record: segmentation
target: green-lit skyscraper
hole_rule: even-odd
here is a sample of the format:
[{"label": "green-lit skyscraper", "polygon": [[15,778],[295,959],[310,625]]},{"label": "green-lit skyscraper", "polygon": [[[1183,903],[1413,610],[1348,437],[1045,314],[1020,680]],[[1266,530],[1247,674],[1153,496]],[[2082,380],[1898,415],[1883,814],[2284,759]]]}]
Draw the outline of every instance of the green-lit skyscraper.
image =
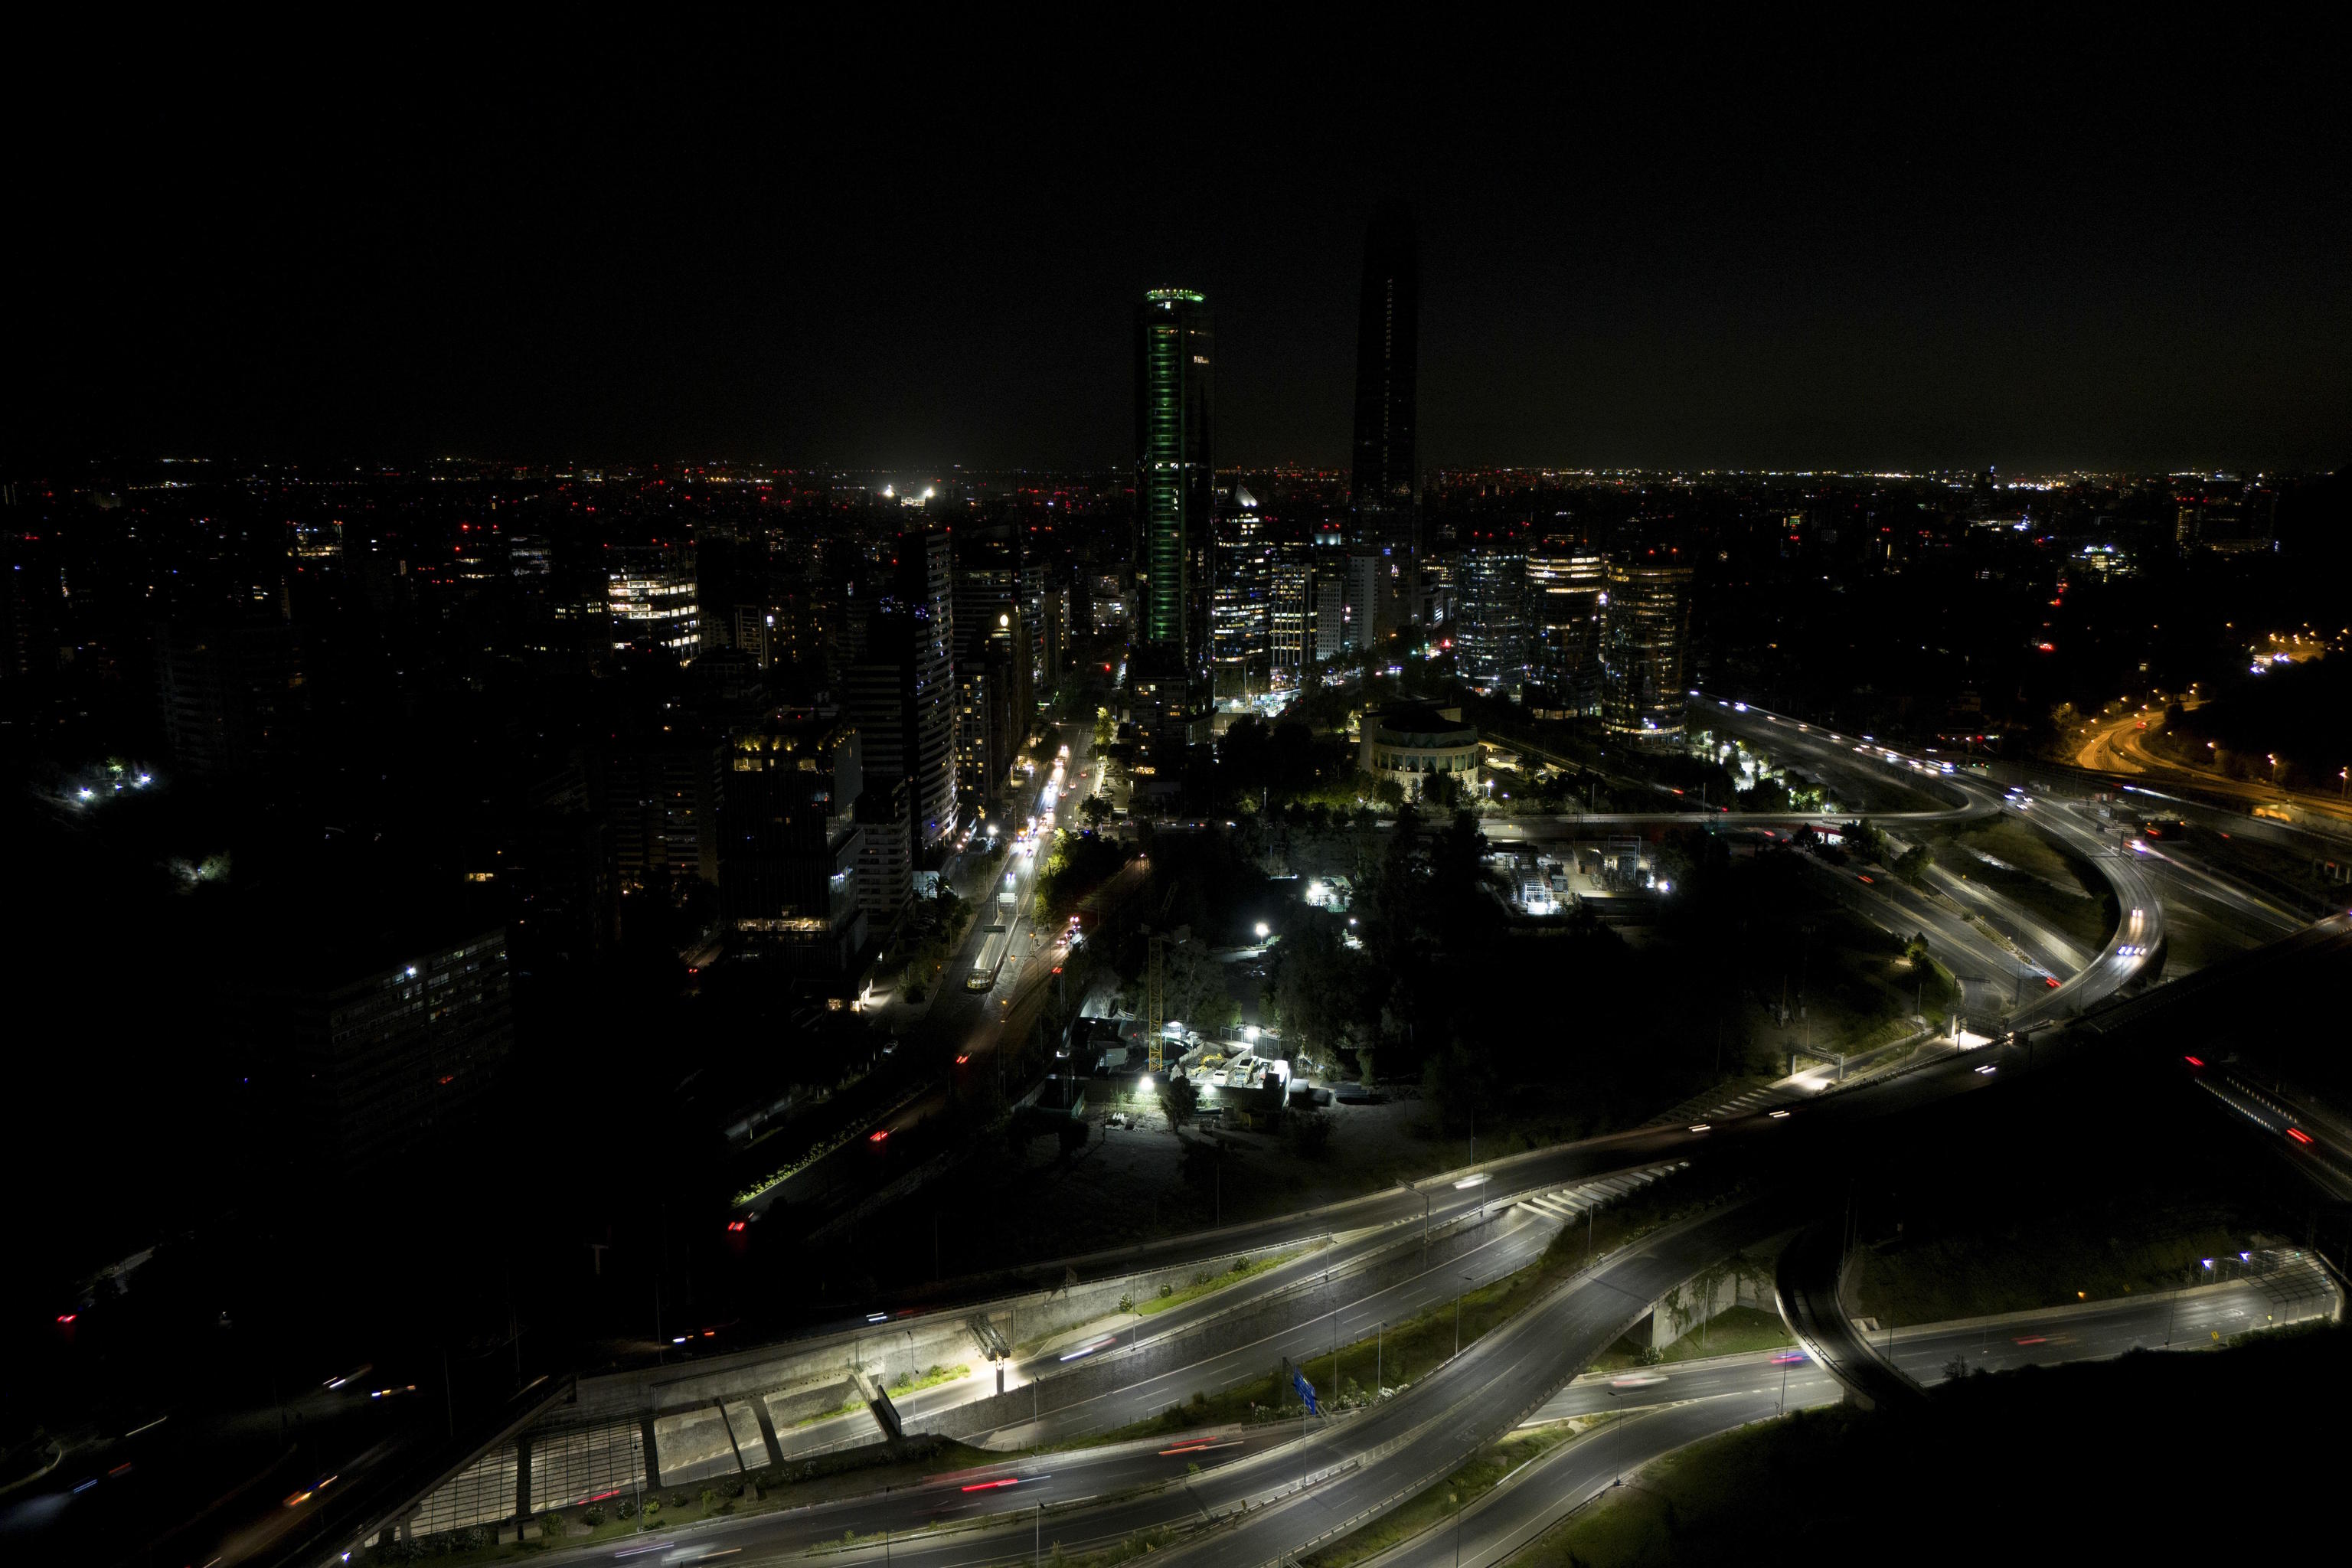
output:
[{"label": "green-lit skyscraper", "polygon": [[1210,436],[1213,350],[1209,311],[1202,296],[1187,289],[1150,290],[1138,311],[1136,374],[1138,601],[1130,675],[1139,696],[1155,714],[1193,713],[1208,707],[1213,485]]}]

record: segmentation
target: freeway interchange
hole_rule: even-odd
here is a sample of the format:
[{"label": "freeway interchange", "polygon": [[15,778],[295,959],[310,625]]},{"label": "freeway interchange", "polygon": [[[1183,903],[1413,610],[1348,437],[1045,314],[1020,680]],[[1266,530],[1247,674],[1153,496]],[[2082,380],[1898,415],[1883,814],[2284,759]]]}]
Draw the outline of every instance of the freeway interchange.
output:
[{"label": "freeway interchange", "polygon": [[[957,1566],[1003,1561],[1055,1543],[1074,1552],[1157,1530],[1201,1527],[1186,1556],[1253,1568],[1358,1526],[1444,1476],[1520,1423],[1655,1403],[1579,1375],[1664,1293],[1730,1254],[1800,1229],[1818,1208],[1788,1183],[1770,1183],[1588,1264],[1492,1332],[1393,1395],[1338,1419],[1294,1421],[1021,1458],[880,1496],[712,1523],[662,1543],[677,1552],[782,1557],[852,1538],[891,1537],[877,1552],[861,1543],[838,1553]],[[1870,1126],[1999,1092],[2111,1043],[2096,1029],[2076,1051],[2064,1034],[2034,1050],[2023,1030],[2095,1008],[2150,969],[2162,943],[2162,901],[2146,858],[2063,810],[2035,809],[2032,820],[2098,864],[2129,918],[2064,984],[2021,996],[2005,1022],[2015,1034],[1983,1051],[1938,1054],[1902,1071],[1803,1099],[1782,1097],[1696,1123],[1654,1126],[1528,1154],[1319,1211],[1069,1263],[1071,1279],[1230,1256],[1255,1247],[1319,1245],[1254,1280],[1247,1290],[1084,1342],[1080,1354],[1110,1357],[1277,1291],[1321,1289],[1322,1311],[1000,1431],[990,1441],[1019,1447],[1076,1439],[1263,1374],[1276,1361],[1318,1355],[1525,1266],[1557,1231],[1520,1200],[1633,1172],[1696,1163],[1773,1172],[1825,1160]],[[1708,1432],[1834,1394],[1839,1384],[1812,1361],[1759,1367],[1751,1359],[1674,1374],[1659,1386],[1673,1406],[1633,1422],[1612,1453],[1601,1432],[1548,1455],[1541,1470],[1474,1510],[1473,1561],[1495,1561],[1612,1474]],[[1997,1353],[1987,1324],[1917,1333],[1890,1358],[1914,1382],[1965,1352],[1972,1331],[1984,1365],[2110,1352],[2151,1342],[2146,1302],[2077,1316],[2061,1334],[2016,1335]],[[1352,1283],[1362,1265],[1425,1229],[1486,1214],[1497,1215],[1475,1252],[1406,1277]],[[2015,808],[1977,779],[1945,776],[1959,805],[1918,816],[1944,820]],[[2352,947],[2340,915],[2282,945],[2331,963]],[[1068,1341],[1007,1366],[1010,1388],[1059,1374]],[[910,1433],[969,1394],[952,1387],[909,1399],[902,1412]],[[2244,1294],[2199,1299],[2188,1321],[2255,1310]],[[565,1561],[604,1561],[642,1549],[607,1544],[557,1554]],[[1835,734],[1807,742],[1822,762],[1851,743]],[[2264,904],[2266,929],[2293,928],[2293,916]],[[2162,1342],[2179,1331],[2174,1306]]]}]

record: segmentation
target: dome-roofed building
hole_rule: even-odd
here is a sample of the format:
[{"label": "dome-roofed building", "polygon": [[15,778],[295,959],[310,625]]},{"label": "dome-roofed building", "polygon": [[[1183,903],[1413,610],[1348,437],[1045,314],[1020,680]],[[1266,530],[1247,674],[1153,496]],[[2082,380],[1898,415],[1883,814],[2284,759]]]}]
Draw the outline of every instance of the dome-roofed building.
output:
[{"label": "dome-roofed building", "polygon": [[1365,713],[1361,722],[1360,764],[1376,781],[1395,779],[1408,797],[1418,798],[1431,775],[1445,774],[1453,776],[1465,792],[1478,788],[1479,747],[1476,729],[1464,721],[1459,707],[1438,708],[1418,702],[1401,702]]}]

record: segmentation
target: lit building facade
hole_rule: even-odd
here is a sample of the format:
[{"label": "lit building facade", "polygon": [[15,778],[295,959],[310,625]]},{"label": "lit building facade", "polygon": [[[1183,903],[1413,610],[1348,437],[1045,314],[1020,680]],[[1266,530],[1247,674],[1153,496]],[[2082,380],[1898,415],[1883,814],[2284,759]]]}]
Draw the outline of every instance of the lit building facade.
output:
[{"label": "lit building facade", "polygon": [[1295,689],[1301,679],[1305,667],[1314,657],[1313,547],[1302,541],[1285,541],[1269,545],[1268,642],[1271,685],[1276,689]]},{"label": "lit building facade", "polygon": [[655,545],[612,546],[608,551],[605,604],[611,627],[611,646],[614,651],[667,655],[682,664],[690,661],[698,650],[700,620],[694,551],[689,546]]},{"label": "lit building facade", "polygon": [[1454,561],[1456,607],[1451,625],[1456,666],[1465,682],[1480,691],[1515,698],[1524,684],[1528,668],[1527,557],[1521,545],[1507,537],[1475,538],[1465,544]]},{"label": "lit building facade", "polygon": [[1530,549],[1528,559],[1530,635],[1530,679],[1543,688],[1546,708],[1565,716],[1598,713],[1601,700],[1601,635],[1603,605],[1607,595],[1606,560],[1600,552],[1563,540],[1547,540]]},{"label": "lit building facade", "polygon": [[1137,508],[1137,606],[1132,635],[1131,682],[1159,715],[1189,714],[1205,707],[1209,690],[1211,567],[1214,489],[1211,441],[1213,338],[1209,311],[1202,295],[1181,288],[1150,290],[1138,311],[1136,360]]},{"label": "lit building facade", "polygon": [[1634,739],[1666,741],[1680,737],[1685,722],[1685,672],[1692,573],[1670,550],[1650,550],[1609,562],[1602,640],[1602,720],[1609,732]]},{"label": "lit building facade", "polygon": [[865,944],[866,925],[857,891],[865,829],[855,818],[863,782],[858,731],[842,715],[777,711],[732,737],[722,823],[721,893],[727,923],[738,935],[784,952],[801,970],[837,973]]},{"label": "lit building facade", "polygon": [[1212,606],[1212,650],[1215,691],[1220,695],[1244,695],[1263,685],[1269,660],[1275,551],[1268,536],[1268,521],[1250,503],[1231,509],[1217,523],[1217,544]]},{"label": "lit building facade", "polygon": [[1435,708],[1415,703],[1399,703],[1364,714],[1360,724],[1360,765],[1377,781],[1397,782],[1409,799],[1421,797],[1433,777],[1443,775],[1458,783],[1465,793],[1478,787],[1480,753],[1475,728],[1464,722],[1460,708]]}]

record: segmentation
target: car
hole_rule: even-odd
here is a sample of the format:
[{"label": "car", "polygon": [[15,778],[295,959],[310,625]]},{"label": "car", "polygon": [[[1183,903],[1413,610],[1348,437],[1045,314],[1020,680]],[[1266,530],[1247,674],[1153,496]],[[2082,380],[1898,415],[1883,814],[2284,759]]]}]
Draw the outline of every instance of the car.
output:
[{"label": "car", "polygon": [[1801,1349],[1790,1349],[1775,1354],[1771,1359],[1771,1363],[1775,1365],[1787,1365],[1806,1363],[1810,1359],[1808,1353]]},{"label": "car", "polygon": [[1668,1380],[1666,1374],[1655,1372],[1643,1371],[1626,1373],[1611,1379],[1608,1386],[1612,1396],[1620,1392],[1641,1390],[1665,1384]]}]

